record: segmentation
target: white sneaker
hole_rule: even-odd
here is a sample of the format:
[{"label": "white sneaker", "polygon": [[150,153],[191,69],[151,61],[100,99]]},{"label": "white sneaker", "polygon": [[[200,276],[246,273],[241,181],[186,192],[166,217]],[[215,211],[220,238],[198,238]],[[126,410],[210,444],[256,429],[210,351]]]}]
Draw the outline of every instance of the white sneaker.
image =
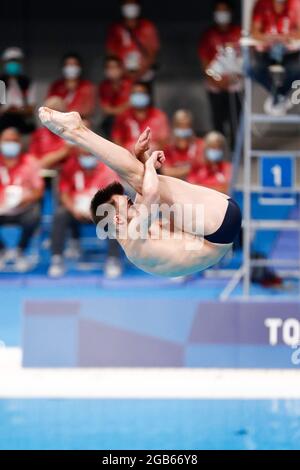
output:
[{"label": "white sneaker", "polygon": [[288,97],[280,95],[279,94],[277,103],[274,103],[274,98],[270,95],[266,100],[264,104],[264,109],[265,113],[271,116],[278,117],[285,116],[289,109],[291,109],[293,105],[292,105],[291,101]]},{"label": "white sneaker", "polygon": [[17,249],[9,249],[5,251],[5,259],[7,263],[11,263],[16,262],[17,259],[20,254],[19,250]]},{"label": "white sneaker", "polygon": [[116,258],[115,257],[111,257],[107,259],[104,270],[104,274],[107,279],[111,279],[112,280],[121,277],[122,273],[122,269],[120,261]]},{"label": "white sneaker", "polygon": [[67,259],[74,260],[78,260],[81,256],[81,249],[79,240],[71,239],[69,242],[64,254]]},{"label": "white sneaker", "polygon": [[24,273],[28,272],[31,268],[31,264],[30,259],[23,254],[24,253],[19,252],[15,261],[14,267],[15,267],[16,272],[20,273]]},{"label": "white sneaker", "polygon": [[59,278],[64,276],[65,272],[65,267],[63,257],[58,255],[56,255],[52,257],[51,264],[48,271],[48,276],[52,278]]}]

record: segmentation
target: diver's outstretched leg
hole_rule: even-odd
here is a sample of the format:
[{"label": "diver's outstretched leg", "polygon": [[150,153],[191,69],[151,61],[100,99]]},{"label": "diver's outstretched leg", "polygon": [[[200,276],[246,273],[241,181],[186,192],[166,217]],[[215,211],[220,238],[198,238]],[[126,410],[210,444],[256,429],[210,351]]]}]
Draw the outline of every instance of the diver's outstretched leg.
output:
[{"label": "diver's outstretched leg", "polygon": [[80,116],[77,112],[65,113],[58,112],[45,107],[39,108],[39,116],[42,124],[55,134],[58,135],[67,141],[82,147],[92,154],[96,156],[105,164],[113,170],[139,193],[141,193],[142,189],[144,173],[144,165],[127,150],[107,140],[96,134],[85,126]]}]

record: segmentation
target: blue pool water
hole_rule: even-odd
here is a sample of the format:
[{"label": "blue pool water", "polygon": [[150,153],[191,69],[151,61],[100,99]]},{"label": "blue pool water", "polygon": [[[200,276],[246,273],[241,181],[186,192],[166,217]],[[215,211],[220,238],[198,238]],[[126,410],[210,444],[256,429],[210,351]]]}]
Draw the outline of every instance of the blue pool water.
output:
[{"label": "blue pool water", "polygon": [[300,450],[300,401],[253,401],[157,400],[21,400],[0,400],[0,449],[56,449],[103,450],[172,449],[176,450],[191,449],[195,450],[210,449],[295,449]]}]

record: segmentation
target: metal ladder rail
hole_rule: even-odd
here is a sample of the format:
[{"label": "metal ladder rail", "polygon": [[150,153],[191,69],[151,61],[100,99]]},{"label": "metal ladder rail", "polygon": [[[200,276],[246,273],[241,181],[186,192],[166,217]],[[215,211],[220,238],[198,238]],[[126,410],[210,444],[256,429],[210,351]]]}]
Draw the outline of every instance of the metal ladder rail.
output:
[{"label": "metal ladder rail", "polygon": [[[243,275],[244,277],[243,290],[244,298],[249,298],[251,286],[251,268],[254,266],[264,266],[287,265],[291,264],[300,269],[300,252],[298,255],[298,259],[292,263],[288,260],[268,260],[259,262],[251,259],[251,235],[253,230],[295,230],[299,232],[299,242],[300,240],[300,221],[280,220],[258,220],[252,219],[251,196],[253,192],[270,192],[280,194],[285,194],[289,193],[292,195],[299,193],[298,188],[268,188],[264,188],[260,186],[252,187],[252,165],[253,157],[260,158],[262,155],[267,158],[276,156],[285,157],[289,156],[300,157],[300,152],[296,151],[266,151],[254,150],[252,147],[252,125],[256,123],[287,124],[300,124],[300,115],[294,114],[279,117],[275,117],[256,113],[252,113],[252,81],[247,76],[245,86],[245,138],[244,161],[244,249]],[[249,54],[249,50],[245,53]]]},{"label": "metal ladder rail", "polygon": [[[251,260],[251,232],[252,228],[251,201],[251,196],[253,192],[267,192],[268,188],[264,188],[252,185],[252,158],[264,156],[283,156],[283,151],[262,151],[252,149],[252,124],[265,122],[274,123],[300,123],[300,115],[288,115],[288,117],[280,118],[269,117],[263,114],[252,113],[252,83],[250,78],[245,77],[245,91],[244,114],[240,129],[244,126],[244,166],[243,175],[244,185],[243,189],[244,203],[244,218],[243,227],[244,235],[243,262],[241,268],[235,272],[221,295],[220,299],[224,301],[228,299],[239,283],[243,280],[243,290],[245,299],[250,296],[251,278],[251,268],[255,260]],[[249,48],[257,43],[250,36],[250,32],[251,12],[256,0],[243,0],[242,17],[243,15],[243,37],[241,43],[246,61],[249,61]],[[287,193],[287,190],[282,191],[276,188],[272,188],[272,193],[278,194]],[[293,195],[299,193],[298,188],[294,188],[289,192]],[[288,151],[288,155],[300,156],[300,152],[294,152]],[[236,186],[237,174],[237,167],[236,170],[232,190]],[[238,167],[238,148],[234,160]],[[299,253],[299,259],[294,263],[299,265],[300,272],[300,251]],[[277,260],[268,260],[268,263],[274,262]],[[299,231],[299,248],[300,246],[300,229]],[[238,137],[242,137],[241,131]],[[272,221],[266,221],[269,225]]]},{"label": "metal ladder rail", "polygon": [[[252,219],[251,200],[252,193],[262,193],[285,194],[289,193],[292,195],[300,194],[300,188],[294,187],[290,189],[282,188],[269,188],[252,185],[252,162],[254,157],[259,158],[263,155],[266,158],[275,156],[286,157],[300,157],[300,151],[287,151],[281,150],[277,151],[259,150],[252,149],[252,125],[255,123],[267,123],[278,124],[282,123],[293,124],[300,124],[300,115],[293,114],[280,117],[274,117],[262,114],[252,113],[252,80],[246,76],[245,82],[244,125],[244,170],[243,174],[244,184],[243,188],[244,210],[244,218],[243,227],[244,235],[243,258],[243,264],[240,270],[236,271],[231,280],[221,295],[221,300],[227,300],[230,295],[243,278],[243,295],[245,299],[250,298],[251,280],[251,267],[258,266],[258,262],[251,259],[251,236],[253,230],[278,230],[282,229],[299,231],[299,244],[300,242],[300,222],[284,220],[258,220]],[[277,264],[276,260],[262,260],[259,266],[274,266]],[[299,258],[296,262],[292,263],[293,267],[300,267],[300,252]],[[277,265],[282,265],[282,259]],[[285,266],[290,265],[287,260]]]}]

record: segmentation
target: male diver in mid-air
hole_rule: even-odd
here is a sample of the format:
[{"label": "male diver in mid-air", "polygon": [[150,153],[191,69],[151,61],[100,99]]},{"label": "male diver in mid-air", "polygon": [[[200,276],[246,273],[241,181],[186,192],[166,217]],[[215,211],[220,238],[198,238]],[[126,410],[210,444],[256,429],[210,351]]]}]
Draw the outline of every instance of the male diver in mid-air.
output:
[{"label": "male diver in mid-air", "polygon": [[[205,187],[193,185],[178,179],[157,174],[165,159],[163,151],[155,151],[150,156],[151,134],[150,129],[146,129],[137,142],[134,155],[127,150],[95,134],[84,125],[78,112],[62,113],[46,108],[40,108],[39,115],[43,125],[66,140],[84,148],[113,170],[136,191],[137,195],[134,203],[126,196],[123,186],[119,183],[114,183],[96,194],[91,204],[91,214],[96,226],[104,222],[107,230],[118,240],[130,261],[143,271],[160,276],[175,277],[184,276],[204,270],[217,264],[230,249],[241,228],[241,213],[237,204],[226,195]],[[162,223],[160,208],[163,205],[175,211],[169,224]],[[101,208],[113,207],[114,211],[104,213]],[[199,224],[199,208],[202,208],[202,216]],[[137,232],[144,236],[136,236]]]}]

